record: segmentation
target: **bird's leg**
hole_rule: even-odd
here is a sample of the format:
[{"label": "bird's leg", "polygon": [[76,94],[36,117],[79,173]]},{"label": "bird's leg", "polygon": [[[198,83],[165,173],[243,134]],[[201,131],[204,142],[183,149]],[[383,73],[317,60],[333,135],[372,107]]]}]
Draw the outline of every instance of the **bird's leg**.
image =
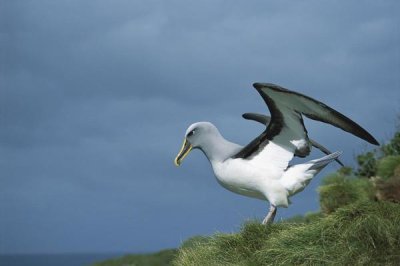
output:
[{"label": "bird's leg", "polygon": [[268,213],[266,217],[264,219],[262,223],[263,224],[265,225],[273,223],[277,210],[276,206],[275,206],[272,204],[270,204],[270,208]]}]

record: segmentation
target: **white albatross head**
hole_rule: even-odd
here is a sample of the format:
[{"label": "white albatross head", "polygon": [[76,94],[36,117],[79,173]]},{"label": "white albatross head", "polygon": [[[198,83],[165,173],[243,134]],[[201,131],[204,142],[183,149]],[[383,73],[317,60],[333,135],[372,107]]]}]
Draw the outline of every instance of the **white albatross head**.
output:
[{"label": "white albatross head", "polygon": [[223,138],[218,130],[212,123],[208,122],[198,122],[189,126],[186,131],[185,136],[182,147],[179,152],[174,161],[176,166],[180,166],[182,161],[189,153],[193,149],[199,149],[204,152],[208,159],[214,155],[217,155],[219,149],[216,149],[219,144]]}]

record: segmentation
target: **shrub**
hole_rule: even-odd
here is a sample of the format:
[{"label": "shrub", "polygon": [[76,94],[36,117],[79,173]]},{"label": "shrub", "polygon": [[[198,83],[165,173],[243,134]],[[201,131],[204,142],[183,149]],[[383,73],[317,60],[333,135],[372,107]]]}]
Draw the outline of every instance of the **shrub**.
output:
[{"label": "shrub", "polygon": [[381,149],[384,155],[385,156],[400,155],[400,131],[399,131],[395,133],[393,138],[392,138],[388,144],[384,145],[383,145]]},{"label": "shrub", "polygon": [[377,174],[378,176],[384,178],[382,179],[387,179],[394,176],[395,170],[399,165],[400,167],[400,155],[395,156],[391,155],[393,156],[388,156],[383,158],[378,161],[377,166]]},{"label": "shrub", "polygon": [[343,175],[339,173],[335,173],[325,178],[322,183],[318,190],[320,198],[320,203],[321,209],[323,213],[328,214],[334,212],[337,208],[342,207],[355,202],[365,200],[369,200],[374,198],[374,191],[373,186],[368,179],[360,179]]},{"label": "shrub", "polygon": [[377,162],[375,152],[368,152],[357,156],[357,160],[358,166],[357,175],[361,177],[368,177],[375,176],[376,174],[377,166]]}]

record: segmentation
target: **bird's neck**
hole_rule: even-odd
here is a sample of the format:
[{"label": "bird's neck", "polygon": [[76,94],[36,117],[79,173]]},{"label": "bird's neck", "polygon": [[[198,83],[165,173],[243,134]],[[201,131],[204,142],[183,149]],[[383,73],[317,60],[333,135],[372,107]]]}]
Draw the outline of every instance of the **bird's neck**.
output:
[{"label": "bird's neck", "polygon": [[225,139],[222,135],[218,134],[218,135],[212,138],[208,143],[209,144],[202,147],[200,147],[200,148],[211,163],[217,162],[221,162],[232,156],[239,151],[242,147],[239,145],[231,142]]}]

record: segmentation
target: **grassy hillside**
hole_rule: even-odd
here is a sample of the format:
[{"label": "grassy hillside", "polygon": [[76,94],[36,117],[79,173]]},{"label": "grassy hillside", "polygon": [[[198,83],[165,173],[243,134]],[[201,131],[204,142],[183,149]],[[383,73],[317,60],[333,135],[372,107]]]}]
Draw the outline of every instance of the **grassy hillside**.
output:
[{"label": "grassy hillside", "polygon": [[287,222],[274,224],[267,227],[257,222],[250,222],[245,224],[239,233],[233,234],[217,234],[209,237],[208,241],[197,242],[189,239],[190,247],[181,247],[173,265],[310,265],[331,264],[344,265],[357,264],[373,265],[382,264],[400,265],[400,205],[388,202],[359,202],[339,209],[335,212],[322,218],[316,218],[308,222],[293,223]]},{"label": "grassy hillside", "polygon": [[400,131],[389,142],[378,149],[357,156],[358,169],[344,168],[324,178],[319,190],[321,211],[303,216],[297,216],[286,221],[266,226],[254,221],[246,222],[238,233],[230,234],[223,234],[219,233],[208,237],[199,236],[191,238],[184,242],[178,250],[167,250],[151,255],[135,255],[101,263],[96,265],[258,265],[348,265],[352,264],[361,265],[400,265]]},{"label": "grassy hillside", "polygon": [[156,253],[146,254],[127,255],[119,258],[113,259],[108,260],[94,264],[93,266],[146,266],[167,265],[171,265],[172,261],[175,257],[177,253],[177,249],[167,249]]}]

